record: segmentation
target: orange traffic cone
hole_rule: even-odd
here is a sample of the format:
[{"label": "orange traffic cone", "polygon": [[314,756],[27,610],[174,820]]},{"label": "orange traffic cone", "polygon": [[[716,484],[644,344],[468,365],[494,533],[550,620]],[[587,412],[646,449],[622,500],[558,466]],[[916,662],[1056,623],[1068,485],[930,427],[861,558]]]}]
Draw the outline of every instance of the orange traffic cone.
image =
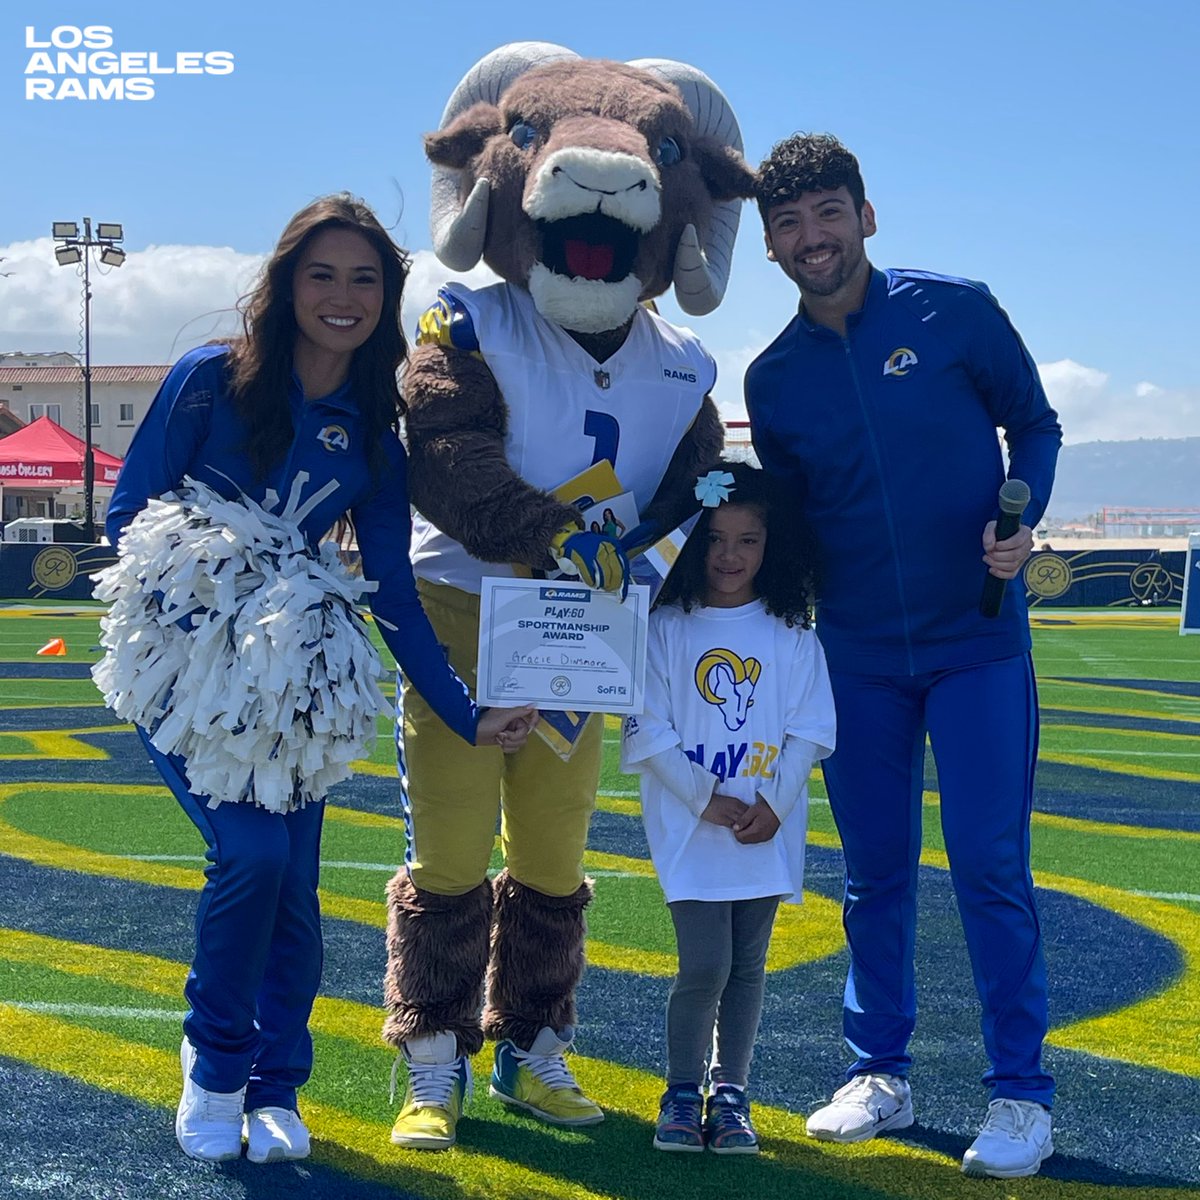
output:
[{"label": "orange traffic cone", "polygon": [[55,637],[35,653],[39,656],[66,656],[68,652],[65,642],[61,637]]}]

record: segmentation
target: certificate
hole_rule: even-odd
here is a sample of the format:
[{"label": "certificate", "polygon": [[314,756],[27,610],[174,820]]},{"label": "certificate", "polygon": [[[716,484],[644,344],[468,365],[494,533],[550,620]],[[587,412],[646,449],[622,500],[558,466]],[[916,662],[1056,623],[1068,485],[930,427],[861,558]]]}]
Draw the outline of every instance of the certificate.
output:
[{"label": "certificate", "polygon": [[477,695],[480,705],[511,705],[533,703],[547,709],[634,714],[642,712],[650,590],[643,585],[632,585],[624,604],[616,594],[580,585],[541,580],[487,577],[482,580]]}]

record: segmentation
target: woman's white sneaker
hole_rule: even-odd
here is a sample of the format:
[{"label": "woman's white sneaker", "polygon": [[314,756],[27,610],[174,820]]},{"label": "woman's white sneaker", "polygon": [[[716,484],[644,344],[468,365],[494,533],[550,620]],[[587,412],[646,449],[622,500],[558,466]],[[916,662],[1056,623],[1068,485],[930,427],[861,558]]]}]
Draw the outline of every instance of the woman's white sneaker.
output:
[{"label": "woman's white sneaker", "polygon": [[1041,1103],[1011,1099],[998,1099],[990,1102],[987,1114],[979,1134],[963,1158],[962,1171],[967,1175],[1001,1178],[1016,1178],[1037,1174],[1042,1163],[1053,1154],[1051,1114]]},{"label": "woman's white sneaker", "polygon": [[178,1145],[189,1157],[203,1161],[222,1161],[239,1158],[242,1152],[243,1111],[245,1087],[233,1093],[219,1093],[203,1089],[190,1078],[196,1051],[185,1037],[180,1052],[183,1080],[183,1091],[177,1110],[175,1129]]},{"label": "woman's white sneaker", "polygon": [[805,1125],[808,1135],[817,1139],[848,1143],[864,1141],[886,1131],[910,1127],[914,1121],[910,1088],[906,1079],[889,1074],[860,1074],[835,1092],[829,1103],[809,1116]]},{"label": "woman's white sneaker", "polygon": [[297,1112],[280,1107],[261,1107],[245,1114],[245,1134],[247,1141],[247,1159],[256,1163],[303,1159],[310,1154],[310,1133]]}]

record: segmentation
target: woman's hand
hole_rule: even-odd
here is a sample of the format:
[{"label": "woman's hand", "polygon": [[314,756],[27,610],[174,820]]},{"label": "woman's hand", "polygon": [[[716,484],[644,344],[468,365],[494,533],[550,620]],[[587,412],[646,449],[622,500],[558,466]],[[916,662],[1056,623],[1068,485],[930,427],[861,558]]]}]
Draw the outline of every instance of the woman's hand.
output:
[{"label": "woman's hand", "polygon": [[484,710],[477,725],[475,746],[498,746],[507,754],[515,753],[524,746],[530,733],[540,717],[536,706],[529,705],[519,708],[489,708]]}]

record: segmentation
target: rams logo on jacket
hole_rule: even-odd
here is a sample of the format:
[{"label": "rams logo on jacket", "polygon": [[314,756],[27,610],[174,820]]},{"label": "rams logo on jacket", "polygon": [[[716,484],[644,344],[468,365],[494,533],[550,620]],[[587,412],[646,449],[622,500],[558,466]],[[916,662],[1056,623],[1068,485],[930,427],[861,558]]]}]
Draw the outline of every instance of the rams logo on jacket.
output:
[{"label": "rams logo on jacket", "polygon": [[349,448],[349,437],[345,428],[336,424],[332,424],[323,427],[317,434],[317,438],[328,452],[346,452]]},{"label": "rams logo on jacket", "polygon": [[761,671],[761,662],[751,657],[744,660],[728,649],[715,648],[702,655],[696,665],[695,680],[698,691],[706,702],[718,707],[727,728],[732,731],[740,729],[746,723],[749,708],[753,703],[753,693]]}]

